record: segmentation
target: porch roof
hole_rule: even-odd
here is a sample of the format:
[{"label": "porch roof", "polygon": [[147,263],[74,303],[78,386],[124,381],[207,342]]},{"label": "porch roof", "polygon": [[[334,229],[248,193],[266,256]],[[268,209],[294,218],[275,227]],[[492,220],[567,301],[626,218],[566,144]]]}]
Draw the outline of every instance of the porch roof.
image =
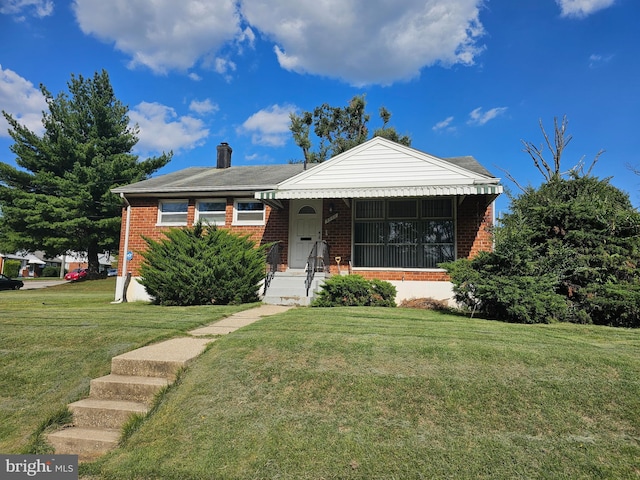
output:
[{"label": "porch roof", "polygon": [[503,186],[496,184],[480,184],[478,185],[449,185],[402,187],[352,188],[344,188],[336,189],[330,188],[275,190],[257,192],[254,197],[261,200],[306,199],[349,198],[375,198],[408,197],[445,196],[470,195],[498,195],[503,193]]},{"label": "porch roof", "polygon": [[380,137],[376,137],[313,168],[302,172],[281,182],[274,188],[255,192],[255,198],[265,200],[328,198],[375,198],[441,196],[464,195],[491,195],[496,196],[504,192],[498,180],[472,157],[440,158],[418,150],[395,143]]}]

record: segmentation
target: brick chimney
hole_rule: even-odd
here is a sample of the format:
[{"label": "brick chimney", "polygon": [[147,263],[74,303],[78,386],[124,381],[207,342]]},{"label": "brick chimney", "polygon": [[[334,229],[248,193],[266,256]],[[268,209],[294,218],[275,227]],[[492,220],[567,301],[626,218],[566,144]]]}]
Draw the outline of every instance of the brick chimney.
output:
[{"label": "brick chimney", "polygon": [[217,168],[220,169],[229,168],[231,165],[231,159],[232,149],[227,142],[223,142],[217,146]]}]

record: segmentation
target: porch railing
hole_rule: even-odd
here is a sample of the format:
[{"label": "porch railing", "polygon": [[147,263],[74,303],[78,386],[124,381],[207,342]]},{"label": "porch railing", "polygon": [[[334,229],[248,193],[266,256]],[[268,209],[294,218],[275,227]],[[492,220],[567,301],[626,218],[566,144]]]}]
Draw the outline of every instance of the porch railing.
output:
[{"label": "porch railing", "polygon": [[278,270],[280,263],[281,254],[281,250],[280,243],[276,241],[272,246],[269,251],[266,258],[267,264],[267,270],[264,282],[264,286],[263,295],[266,294],[268,288],[275,274]]},{"label": "porch railing", "polygon": [[316,272],[328,272],[330,264],[329,247],[326,241],[316,241],[308,258],[306,268],[307,274],[305,282],[306,296],[309,296],[309,291]]}]

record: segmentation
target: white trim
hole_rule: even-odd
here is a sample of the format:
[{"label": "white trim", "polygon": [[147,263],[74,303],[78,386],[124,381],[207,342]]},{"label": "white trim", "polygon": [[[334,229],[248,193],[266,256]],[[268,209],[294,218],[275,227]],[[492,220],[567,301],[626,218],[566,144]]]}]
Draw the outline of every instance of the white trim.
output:
[{"label": "white trim", "polygon": [[226,222],[226,217],[227,197],[214,197],[212,198],[205,198],[197,199],[195,203],[195,217],[194,221],[197,222],[201,219],[201,212],[199,207],[201,203],[217,203],[224,204],[224,209],[221,211],[206,211],[202,213],[206,214],[212,214],[222,217],[221,221],[219,220],[204,218],[204,222],[212,225],[221,226],[225,226]]},{"label": "white trim", "polygon": [[[157,218],[157,226],[183,226],[187,225],[188,219],[188,215],[189,199],[163,199],[158,199]],[[187,209],[183,212],[162,212],[162,204],[182,204],[186,202]],[[172,216],[185,215],[184,221],[165,221],[164,218],[169,217],[167,220]]]},{"label": "white trim", "polygon": [[[266,209],[264,203],[260,202],[256,202],[256,198],[252,198],[238,198],[234,199],[233,214],[233,218],[232,225],[237,226],[264,226],[266,222]],[[262,218],[259,220],[244,220],[240,218],[244,212],[238,210],[238,203],[262,203]]]},{"label": "white trim", "polygon": [[339,189],[325,188],[293,190],[274,190],[257,192],[254,198],[261,199],[279,200],[286,199],[339,198],[384,198],[446,196],[469,195],[480,195],[484,194],[495,195],[503,193],[503,186],[494,184],[486,184],[484,185],[436,185],[413,187],[381,187],[359,188],[343,188]]}]

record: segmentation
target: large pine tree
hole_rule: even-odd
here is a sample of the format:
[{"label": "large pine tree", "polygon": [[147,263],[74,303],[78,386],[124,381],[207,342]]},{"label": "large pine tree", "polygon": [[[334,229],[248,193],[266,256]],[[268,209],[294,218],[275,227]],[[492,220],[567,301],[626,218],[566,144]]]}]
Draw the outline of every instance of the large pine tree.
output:
[{"label": "large pine tree", "polygon": [[110,192],[111,188],[144,179],[163,166],[171,159],[171,153],[140,161],[131,152],[137,141],[137,128],[129,125],[128,108],[116,98],[107,72],[103,70],[90,78],[72,75],[68,85],[69,93],[63,92],[54,97],[42,84],[40,88],[48,103],[48,112],[43,112],[44,135],[40,136],[19,123],[8,112],[2,111],[10,126],[9,132],[15,143],[11,147],[18,168],[0,161],[0,250],[10,251],[25,250],[42,250],[51,257],[70,251],[87,252],[90,274],[98,274],[98,253],[117,249],[121,222],[121,203],[119,198]]}]

